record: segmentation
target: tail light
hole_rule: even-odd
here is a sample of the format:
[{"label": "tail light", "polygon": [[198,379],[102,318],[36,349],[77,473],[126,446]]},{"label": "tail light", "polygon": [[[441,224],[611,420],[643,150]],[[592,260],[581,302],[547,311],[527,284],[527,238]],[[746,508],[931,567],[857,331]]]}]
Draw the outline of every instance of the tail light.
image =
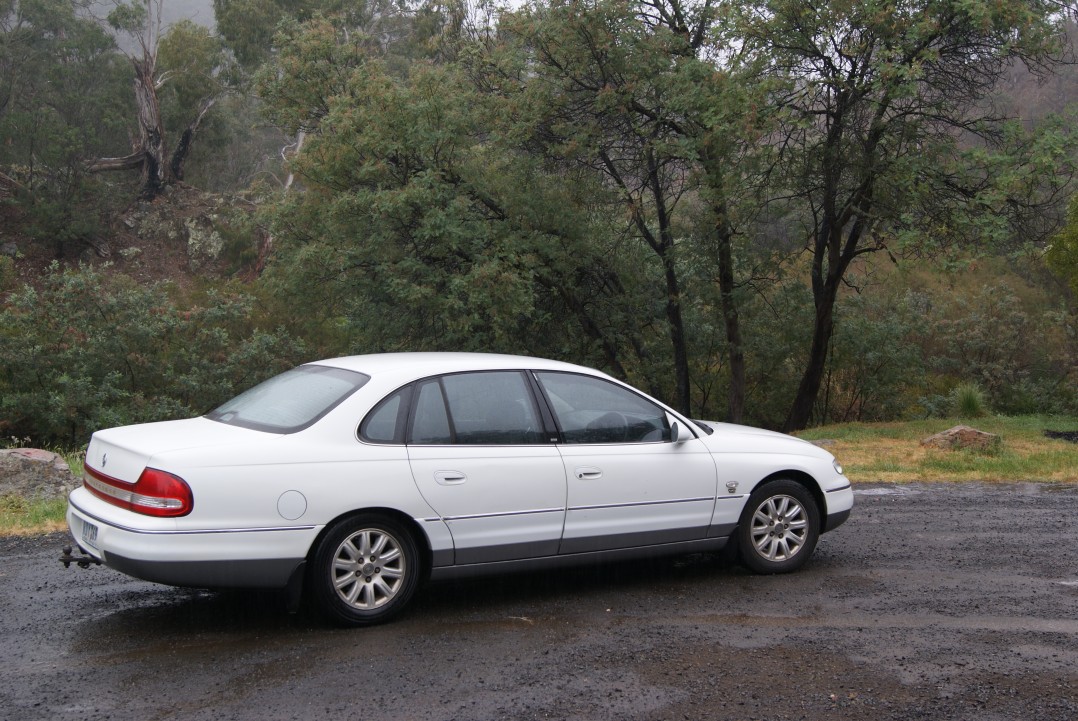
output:
[{"label": "tail light", "polygon": [[177,517],[189,514],[193,508],[193,494],[188,484],[178,476],[156,469],[146,468],[134,484],[112,478],[84,464],[84,486],[94,495],[111,504],[141,514],[158,517]]}]

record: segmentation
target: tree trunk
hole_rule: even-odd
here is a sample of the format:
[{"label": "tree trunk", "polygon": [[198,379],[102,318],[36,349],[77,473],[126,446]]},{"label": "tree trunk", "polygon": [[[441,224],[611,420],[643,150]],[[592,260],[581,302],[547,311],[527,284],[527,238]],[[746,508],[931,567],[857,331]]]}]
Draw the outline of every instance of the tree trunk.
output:
[{"label": "tree trunk", "polygon": [[172,178],[167,160],[163,124],[155,88],[154,72],[155,60],[150,54],[140,59],[130,58],[135,72],[133,82],[137,113],[139,136],[138,145],[129,156],[110,158],[100,158],[86,164],[88,172],[100,172],[140,168],[142,172],[142,187],[138,196],[146,201],[158,197]]},{"label": "tree trunk", "polygon": [[[675,378],[675,408],[687,415],[691,414],[691,390],[687,347],[681,303],[681,296],[675,258],[675,244],[671,218],[667,205],[666,192],[661,180],[658,163],[650,149],[646,154],[648,165],[648,183],[654,200],[659,233],[658,239],[651,235],[649,242],[659,257],[663,267],[667,295],[665,307],[673,354]],[[651,234],[638,214],[638,225],[643,233]]]},{"label": "tree trunk", "polygon": [[736,286],[732,245],[734,232],[730,224],[727,209],[723,168],[705,144],[699,152],[699,158],[704,169],[706,187],[710,194],[709,202],[714,221],[715,254],[718,262],[720,295],[726,341],[728,349],[730,377],[727,395],[727,422],[739,423],[743,421],[747,385],[745,361],[739,311],[735,296]]},{"label": "tree trunk", "polygon": [[721,221],[718,230],[719,279],[721,304],[729,356],[730,374],[727,403],[727,421],[733,423],[741,423],[743,419],[746,390],[746,372],[738,307],[734,298],[735,284],[733,269],[732,238],[727,225]]},{"label": "tree trunk", "polygon": [[828,219],[822,224],[822,239],[817,241],[813,257],[812,280],[814,303],[816,309],[810,353],[800,385],[782,430],[790,432],[806,428],[812,419],[814,406],[817,399],[827,365],[827,357],[834,330],[834,310],[842,280],[850,264],[859,252],[858,243],[865,232],[865,225],[862,218],[855,218],[845,237],[840,229],[841,223]]},{"label": "tree trunk", "polygon": [[184,179],[184,164],[195,135],[203,118],[216,102],[216,98],[204,99],[200,105],[198,113],[194,119],[184,130],[173,152],[170,164],[171,179],[179,181]]},{"label": "tree trunk", "polygon": [[161,194],[170,179],[166,154],[164,133],[159,104],[155,91],[154,64],[152,58],[131,59],[135,70],[134,89],[138,116],[139,134],[141,150],[144,154],[142,170],[142,188],[140,198],[151,200]]},{"label": "tree trunk", "polygon": [[691,414],[690,402],[691,398],[688,358],[680,298],[680,289],[670,247],[662,255],[667,291],[666,311],[674,357],[675,381],[675,408],[685,414]]},{"label": "tree trunk", "polygon": [[834,329],[833,315],[838,279],[827,278],[822,294],[815,299],[816,310],[811,347],[805,370],[796,395],[782,430],[786,433],[806,428],[811,420],[815,403],[819,392],[826,367],[827,353]]}]

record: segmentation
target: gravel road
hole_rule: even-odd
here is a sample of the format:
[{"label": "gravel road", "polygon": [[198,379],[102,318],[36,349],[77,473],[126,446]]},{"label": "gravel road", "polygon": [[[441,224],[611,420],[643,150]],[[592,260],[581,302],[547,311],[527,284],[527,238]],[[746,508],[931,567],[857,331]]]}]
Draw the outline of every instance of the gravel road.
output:
[{"label": "gravel road", "polygon": [[0,540],[0,718],[25,720],[179,719],[551,719],[866,720],[1073,721],[1078,718],[1078,486],[956,484],[858,487],[850,522],[823,538],[810,565],[795,575],[759,578],[701,555],[667,561],[431,585],[421,592],[410,612],[390,625],[360,630],[335,630],[303,615],[289,616],[279,595],[181,590],[140,582],[103,568],[65,570],[57,561],[65,535]]}]

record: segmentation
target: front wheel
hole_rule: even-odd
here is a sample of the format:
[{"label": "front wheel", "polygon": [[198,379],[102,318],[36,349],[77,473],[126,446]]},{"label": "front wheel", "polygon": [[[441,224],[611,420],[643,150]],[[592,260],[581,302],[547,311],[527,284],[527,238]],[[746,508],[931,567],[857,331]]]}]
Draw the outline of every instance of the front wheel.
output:
[{"label": "front wheel", "polygon": [[814,551],[820,532],[820,515],[812,495],[804,486],[789,480],[778,480],[764,484],[752,493],[740,519],[737,535],[739,553],[742,563],[751,570],[762,574],[784,573],[796,570],[803,566]]},{"label": "front wheel", "polygon": [[330,620],[346,626],[363,626],[384,622],[401,611],[415,593],[420,575],[420,565],[414,540],[408,530],[392,519],[373,514],[361,514],[344,520],[330,530],[318,546],[310,572],[310,580],[315,601],[320,611]]}]

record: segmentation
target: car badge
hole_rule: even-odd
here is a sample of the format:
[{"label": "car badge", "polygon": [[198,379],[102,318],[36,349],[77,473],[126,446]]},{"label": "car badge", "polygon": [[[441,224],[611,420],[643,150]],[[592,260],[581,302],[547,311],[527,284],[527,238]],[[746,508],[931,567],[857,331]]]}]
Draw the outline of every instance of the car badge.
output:
[{"label": "car badge", "polygon": [[728,493],[734,494],[738,486],[738,482],[730,481],[732,482],[727,482],[726,486]]},{"label": "car badge", "polygon": [[107,464],[107,453],[103,453],[102,456],[101,463],[101,467],[104,468]]}]

